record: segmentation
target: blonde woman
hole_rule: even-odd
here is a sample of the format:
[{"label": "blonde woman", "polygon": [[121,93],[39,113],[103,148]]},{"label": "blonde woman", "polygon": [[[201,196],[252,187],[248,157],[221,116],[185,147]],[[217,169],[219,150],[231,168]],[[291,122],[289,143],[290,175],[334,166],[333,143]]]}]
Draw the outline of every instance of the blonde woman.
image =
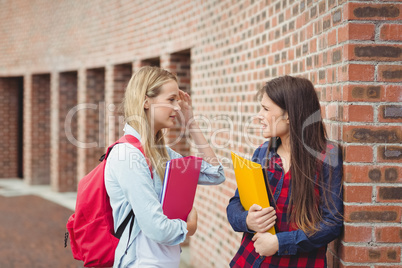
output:
[{"label": "blonde woman", "polygon": [[179,219],[168,219],[163,213],[160,200],[165,165],[167,160],[183,157],[164,144],[163,129],[174,127],[176,119],[182,117],[186,125],[190,130],[193,141],[203,158],[198,184],[215,185],[222,183],[225,179],[223,169],[194,120],[193,116],[190,96],[178,88],[177,79],[171,72],[155,67],[143,67],[134,73],[126,89],[124,103],[125,123],[125,135],[132,135],[140,141],[144,154],[137,148],[127,143],[117,144],[109,155],[105,170],[105,183],[113,211],[114,225],[119,226],[133,209],[135,216],[132,230],[129,234],[129,226],[124,231],[116,249],[114,267],[166,267],[178,268],[180,260],[180,244],[188,237],[195,233],[197,226],[197,213],[194,208],[190,213],[186,222]]}]

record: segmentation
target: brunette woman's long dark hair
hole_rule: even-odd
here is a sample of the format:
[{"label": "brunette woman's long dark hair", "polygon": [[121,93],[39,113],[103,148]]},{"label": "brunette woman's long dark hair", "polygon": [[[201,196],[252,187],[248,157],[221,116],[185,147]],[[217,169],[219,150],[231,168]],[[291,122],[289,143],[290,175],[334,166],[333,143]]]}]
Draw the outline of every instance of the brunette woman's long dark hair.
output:
[{"label": "brunette woman's long dark hair", "polygon": [[[266,93],[271,100],[288,113],[290,133],[291,163],[290,161],[291,187],[291,193],[288,214],[289,221],[308,234],[314,234],[318,229],[318,222],[321,221],[321,215],[318,204],[320,202],[319,197],[315,193],[315,187],[318,185],[314,178],[322,164],[318,155],[326,149],[327,137],[320,111],[320,104],[316,93],[313,84],[307,79],[288,76],[282,76],[267,82],[265,86],[260,90],[259,95]],[[270,149],[276,140],[274,137],[270,139]],[[310,119],[315,116],[314,120]]]}]

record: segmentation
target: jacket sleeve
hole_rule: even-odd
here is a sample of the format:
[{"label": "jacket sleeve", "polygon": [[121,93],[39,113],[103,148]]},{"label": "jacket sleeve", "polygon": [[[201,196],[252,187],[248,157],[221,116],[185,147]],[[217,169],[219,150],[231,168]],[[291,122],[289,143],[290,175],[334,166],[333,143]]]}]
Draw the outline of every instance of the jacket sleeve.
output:
[{"label": "jacket sleeve", "polygon": [[[214,166],[203,160],[202,160],[199,178],[198,183],[200,185],[217,185],[222,183],[225,181],[225,177],[223,168],[221,164]],[[169,147],[167,147],[168,152],[171,159],[175,159],[183,156],[173,150]]]},{"label": "jacket sleeve", "polygon": [[[308,252],[328,244],[333,240],[340,235],[343,224],[343,209],[342,174],[342,168],[343,164],[341,151],[336,147],[330,151],[324,162],[322,169],[322,174],[323,182],[320,188],[320,194],[321,196],[325,195],[330,196],[328,202],[321,201],[322,220],[319,224],[319,231],[310,236],[306,235],[303,231],[298,230],[287,232],[281,232],[276,234],[279,242],[279,255],[295,255],[298,251],[303,252]],[[332,181],[328,181],[330,177]]]},{"label": "jacket sleeve", "polygon": [[232,227],[234,231],[239,232],[246,232],[253,233],[253,231],[248,229],[247,227],[246,220],[248,213],[248,211],[244,210],[244,209],[240,201],[238,190],[236,188],[235,194],[230,200],[228,205],[227,208],[227,216],[228,220]]}]

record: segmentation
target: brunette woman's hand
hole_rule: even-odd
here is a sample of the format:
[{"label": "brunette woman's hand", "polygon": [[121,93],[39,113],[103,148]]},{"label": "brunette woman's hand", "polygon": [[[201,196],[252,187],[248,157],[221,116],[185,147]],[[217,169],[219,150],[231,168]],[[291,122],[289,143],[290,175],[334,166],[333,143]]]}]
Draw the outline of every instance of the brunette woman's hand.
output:
[{"label": "brunette woman's hand", "polygon": [[273,207],[262,208],[261,206],[254,204],[249,208],[248,214],[246,218],[246,222],[248,229],[257,232],[262,232],[260,233],[266,232],[275,225],[276,218],[276,212]]},{"label": "brunette woman's hand", "polygon": [[196,209],[193,207],[189,214],[187,218],[187,229],[188,231],[187,236],[193,236],[197,229],[197,225],[198,215]]},{"label": "brunette woman's hand", "polygon": [[278,240],[276,235],[272,235],[271,233],[267,232],[263,233],[257,233],[253,236],[252,240],[254,241],[254,246],[255,250],[259,255],[264,256],[271,256],[275,254],[279,249],[279,245]]}]

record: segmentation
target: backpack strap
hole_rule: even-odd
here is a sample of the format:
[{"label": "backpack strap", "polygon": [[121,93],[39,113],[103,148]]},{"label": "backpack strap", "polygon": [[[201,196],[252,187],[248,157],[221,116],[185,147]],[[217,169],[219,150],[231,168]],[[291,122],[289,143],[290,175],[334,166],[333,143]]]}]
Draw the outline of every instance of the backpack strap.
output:
[{"label": "backpack strap", "polygon": [[[152,166],[150,163],[149,159],[147,158],[139,140],[135,137],[131,135],[124,135],[113,144],[109,146],[106,152],[98,161],[102,161],[108,157],[110,153],[114,146],[120,143],[128,143],[134,146],[141,151],[141,152],[144,156],[147,162],[149,170],[150,170],[151,177],[153,180]],[[128,240],[125,253],[126,255],[128,247],[132,231],[135,217],[133,210],[132,209],[125,219],[118,228],[115,234],[115,237],[119,239],[122,235],[129,222],[131,221],[130,225],[129,234]]]},{"label": "backpack strap", "polygon": [[149,160],[146,156],[141,144],[141,143],[137,138],[132,135],[125,135],[123,136],[110,146],[108,148],[105,154],[101,156],[102,157],[98,160],[101,162],[105,159],[107,158],[114,146],[120,143],[128,143],[134,146],[141,151],[145,158],[148,164],[148,167],[150,171],[151,176],[152,180],[153,178],[152,166]]},{"label": "backpack strap", "polygon": [[[114,236],[119,239],[122,235],[125,228],[130,220],[135,217],[135,216],[132,209],[126,218],[118,228]],[[129,237],[131,236],[131,232],[132,228],[131,226],[129,233]]]}]

